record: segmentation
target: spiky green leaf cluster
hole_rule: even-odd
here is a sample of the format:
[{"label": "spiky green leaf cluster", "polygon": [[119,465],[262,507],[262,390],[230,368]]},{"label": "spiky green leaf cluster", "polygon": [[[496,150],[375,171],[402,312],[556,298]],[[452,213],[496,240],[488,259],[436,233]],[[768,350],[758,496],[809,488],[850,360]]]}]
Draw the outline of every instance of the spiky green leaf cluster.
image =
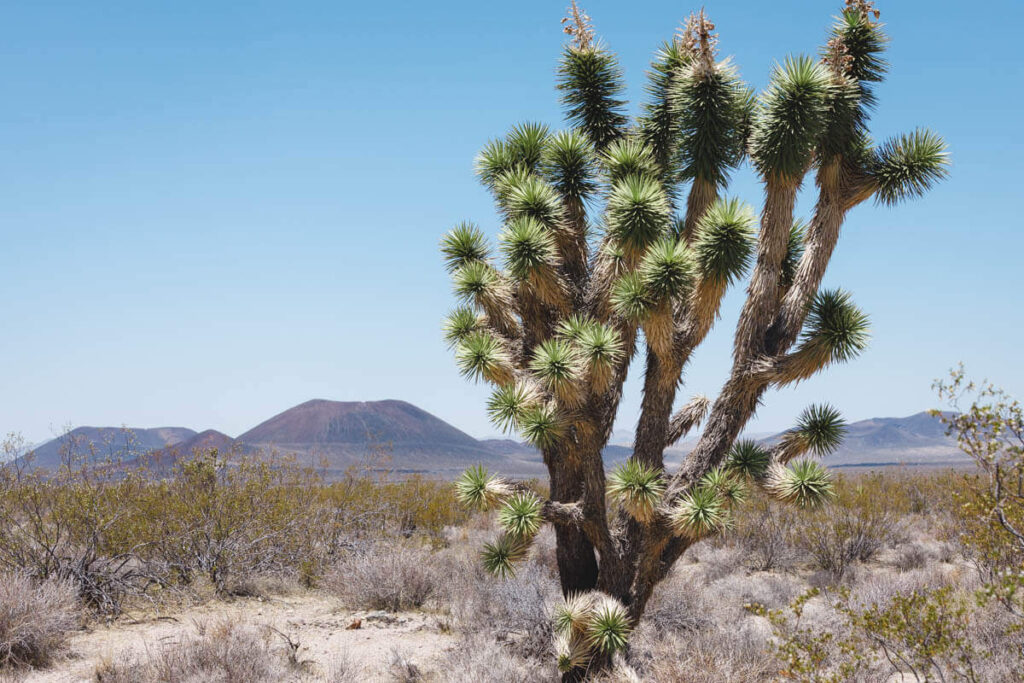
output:
[{"label": "spiky green leaf cluster", "polygon": [[622,71],[616,56],[598,43],[584,47],[572,45],[566,47],[559,66],[557,87],[561,92],[561,99],[568,120],[586,133],[598,150],[602,150],[622,134],[628,122],[625,110],[625,101],[620,98],[625,89]]},{"label": "spiky green leaf cluster", "polygon": [[684,67],[691,61],[691,55],[679,41],[673,40],[662,44],[655,56],[648,74],[648,82],[646,86],[649,101],[643,105],[643,114],[639,120],[640,136],[652,152],[655,160],[663,172],[671,169],[670,162],[678,149],[680,133],[680,120],[675,93],[675,83]]},{"label": "spiky green leaf cluster", "polygon": [[726,461],[726,468],[745,477],[753,479],[760,479],[766,474],[771,458],[771,454],[756,442],[750,439],[745,439],[736,442],[730,451]]},{"label": "spiky green leaf cluster", "polygon": [[559,131],[550,138],[543,159],[542,166],[545,176],[549,178],[553,186],[565,197],[583,201],[596,192],[598,185],[595,153],[592,145],[584,133],[578,130]]},{"label": "spiky green leaf cluster", "polygon": [[594,608],[587,625],[586,634],[587,641],[591,648],[604,655],[610,655],[620,651],[626,647],[631,629],[631,621],[625,608],[617,601],[608,597],[602,597]]},{"label": "spiky green leaf cluster", "polygon": [[822,504],[834,496],[834,488],[831,477],[826,468],[814,460],[804,459],[793,462],[788,466],[775,465],[770,472],[766,486],[780,500],[802,507],[814,507]]},{"label": "spiky green leaf cluster", "polygon": [[513,172],[518,166],[515,153],[504,140],[490,140],[476,157],[474,165],[477,176],[485,187],[495,191],[500,180],[508,174]]},{"label": "spiky green leaf cluster", "polygon": [[557,338],[551,338],[538,345],[530,362],[530,369],[539,380],[552,391],[561,397],[570,390],[574,389],[574,385],[581,379],[581,362],[577,350],[569,341]]},{"label": "spiky green leaf cluster", "polygon": [[538,403],[539,399],[537,391],[532,387],[522,382],[517,382],[498,387],[488,399],[487,411],[492,423],[504,432],[510,432],[517,428],[527,408]]},{"label": "spiky green leaf cluster", "polygon": [[725,61],[708,69],[696,61],[676,83],[674,95],[679,112],[680,139],[677,162],[682,180],[698,179],[723,188],[728,181],[730,171],[738,165],[744,156],[747,131],[754,103],[752,93],[739,78],[735,68]]},{"label": "spiky green leaf cluster", "polygon": [[507,498],[498,512],[498,522],[508,535],[520,539],[530,539],[536,534],[540,527],[542,520],[541,515],[542,504],[540,500],[535,494],[528,492],[518,492]]},{"label": "spiky green leaf cluster", "polygon": [[481,328],[481,322],[478,314],[468,307],[460,306],[452,311],[445,320],[442,327],[445,340],[449,348],[453,348],[473,332]]},{"label": "spiky green leaf cluster", "polygon": [[820,291],[814,298],[807,316],[801,339],[801,347],[816,347],[827,351],[829,363],[844,362],[853,358],[866,348],[869,340],[869,317],[854,305],[849,293],[837,289]]},{"label": "spiky green leaf cluster", "polygon": [[831,30],[831,38],[841,40],[846,58],[845,63],[845,74],[858,83],[860,94],[860,102],[867,108],[873,107],[876,101],[870,84],[883,81],[889,66],[882,56],[886,48],[888,40],[879,23],[856,9],[851,8],[844,11]]},{"label": "spiky green leaf cluster", "polygon": [[926,129],[919,129],[886,141],[876,152],[876,157],[871,169],[871,175],[877,185],[876,198],[879,203],[891,206],[910,198],[920,197],[938,182],[948,176],[949,159],[946,144],[941,137]]},{"label": "spiky green leaf cluster", "polygon": [[529,541],[507,534],[502,534],[493,542],[485,543],[480,555],[485,570],[499,578],[508,578],[515,575],[515,564],[526,558],[529,548]]},{"label": "spiky green leaf cluster", "polygon": [[521,216],[509,222],[499,237],[501,246],[506,258],[506,266],[511,274],[518,279],[525,280],[540,269],[556,267],[558,260],[558,254],[553,236],[550,230],[532,216]]},{"label": "spiky green leaf cluster", "polygon": [[716,490],[702,486],[697,486],[688,493],[681,497],[672,510],[671,523],[676,534],[696,539],[715,533],[724,529],[729,525],[729,518],[724,502]]},{"label": "spiky green leaf cluster", "polygon": [[475,260],[466,263],[456,270],[453,276],[453,281],[455,294],[461,299],[468,302],[473,301],[497,287],[500,283],[500,275],[491,265],[483,261]]},{"label": "spiky green leaf cluster", "polygon": [[563,207],[557,190],[542,178],[534,174],[507,176],[501,189],[501,194],[505,208],[511,218],[528,217],[534,219],[547,228],[555,228],[563,216]]},{"label": "spiky green leaf cluster", "polygon": [[532,173],[539,172],[550,135],[549,128],[545,124],[532,122],[516,124],[506,137],[506,143],[511,154],[516,163]]},{"label": "spiky green leaf cluster", "polygon": [[456,362],[463,375],[475,381],[482,379],[501,385],[511,380],[511,360],[502,342],[487,330],[476,330],[462,339],[456,347]]},{"label": "spiky green leaf cluster", "polygon": [[720,466],[710,469],[701,479],[698,486],[715,491],[725,506],[732,507],[742,503],[748,496],[749,492],[743,480],[737,477],[732,469],[725,466]]},{"label": "spiky green leaf cluster", "polygon": [[485,262],[488,256],[488,247],[486,238],[481,230],[473,222],[462,222],[446,234],[442,240],[441,248],[447,270],[451,272],[455,272],[465,265],[472,262]]},{"label": "spiky green leaf cluster", "polygon": [[487,510],[510,491],[507,484],[499,478],[492,475],[480,464],[467,469],[455,482],[457,500],[466,508],[478,510]]},{"label": "spiky green leaf cluster", "polygon": [[621,505],[632,518],[646,523],[652,519],[665,488],[661,470],[647,465],[633,459],[629,459],[613,471],[608,477],[607,486],[608,497]]},{"label": "spiky green leaf cluster", "polygon": [[628,252],[639,253],[665,233],[669,224],[669,205],[664,191],[657,180],[643,176],[631,175],[615,183],[608,200],[606,212],[606,224],[608,233]]},{"label": "spiky green leaf cluster", "polygon": [[625,274],[616,281],[613,287],[610,299],[612,306],[616,313],[627,320],[635,322],[639,321],[650,311],[653,304],[652,298],[639,274],[634,272]]},{"label": "spiky green leaf cluster", "polygon": [[816,404],[808,407],[799,416],[795,428],[786,433],[784,438],[798,443],[800,452],[810,452],[818,456],[824,456],[835,451],[842,443],[847,431],[846,423],[841,414],[835,407],[827,404]]},{"label": "spiky green leaf cluster", "polygon": [[750,154],[755,167],[762,176],[785,182],[797,182],[809,166],[814,148],[824,124],[827,111],[826,100],[830,85],[830,77],[824,66],[809,56],[787,58],[782,65],[775,65],[768,88],[761,96],[752,129],[750,144]]},{"label": "spiky green leaf cluster", "polygon": [[527,406],[520,417],[519,424],[520,432],[527,441],[538,449],[544,449],[555,445],[563,437],[566,427],[564,418],[560,415],[556,406],[553,402],[546,402]]},{"label": "spiky green leaf cluster", "polygon": [[715,282],[721,285],[729,285],[742,276],[750,265],[756,239],[754,229],[756,218],[751,207],[735,199],[718,199],[708,210],[698,224],[694,249],[695,259],[701,279]]},{"label": "spiky green leaf cluster", "polygon": [[582,637],[556,633],[554,640],[554,648],[557,668],[560,673],[567,674],[575,669],[584,667],[590,658],[590,651],[588,645]]},{"label": "spiky green leaf cluster", "polygon": [[596,594],[591,592],[578,592],[570,594],[557,602],[553,610],[552,619],[554,629],[556,633],[568,636],[574,633],[581,633],[585,631],[589,619],[596,602]]},{"label": "spiky green leaf cluster", "polygon": [[608,182],[613,185],[631,176],[650,179],[658,177],[658,167],[653,154],[651,148],[640,139],[631,136],[621,138],[611,143],[601,156],[602,162],[606,170]]},{"label": "spiky green leaf cluster", "polygon": [[657,301],[676,300],[685,296],[693,286],[694,266],[692,256],[684,241],[673,238],[662,238],[648,248],[637,270],[647,293]]},{"label": "spiky green leaf cluster", "polygon": [[590,378],[595,387],[601,388],[607,385],[616,366],[622,361],[624,354],[624,349],[620,334],[613,328],[604,324],[594,323],[583,330],[577,341],[581,356]]}]

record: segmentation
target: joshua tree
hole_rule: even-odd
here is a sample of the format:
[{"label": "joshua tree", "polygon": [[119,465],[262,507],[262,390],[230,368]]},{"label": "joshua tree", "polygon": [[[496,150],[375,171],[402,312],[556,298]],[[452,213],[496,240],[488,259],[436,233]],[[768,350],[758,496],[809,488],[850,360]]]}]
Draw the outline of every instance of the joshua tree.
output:
[{"label": "joshua tree", "polygon": [[[814,459],[838,447],[845,427],[837,411],[828,406],[810,406],[780,444],[771,448],[737,439],[768,388],[791,385],[857,355],[868,342],[868,319],[843,291],[818,289],[848,211],[872,197],[885,206],[922,194],[947,173],[945,144],[924,129],[875,145],[866,131],[876,83],[883,79],[885,37],[872,2],[847,0],[818,58],[794,56],[775,66],[767,88],[757,96],[741,80],[733,63],[716,58],[718,38],[703,11],[690,17],[680,31],[656,53],[648,77],[648,100],[635,120],[627,116],[618,59],[595,36],[588,17],[573,3],[564,27],[569,36],[558,70],[558,88],[571,128],[556,133],[537,123],[523,123],[484,147],[475,164],[480,181],[492,192],[503,222],[496,259],[481,229],[462,222],[442,239],[442,250],[460,302],[443,326],[463,375],[495,385],[487,409],[497,426],[518,432],[541,451],[550,479],[549,501],[474,467],[457,484],[468,505],[500,507],[501,534],[482,551],[486,566],[499,576],[511,573],[542,522],[554,525],[561,585],[566,601],[558,610],[559,664],[570,680],[608,664],[641,614],[653,590],[689,545],[730,525],[730,512],[752,484],[798,506],[816,505],[831,496],[829,473]],[[753,268],[736,330],[731,373],[715,401],[697,395],[673,412],[687,362],[717,319],[724,292]],[[630,363],[644,357],[643,399],[632,457],[607,475],[601,455],[610,435]],[[726,192],[730,174],[747,159],[765,187],[761,215]],[[697,444],[674,471],[664,470],[664,451],[704,422]],[[795,195],[810,174],[818,200],[806,224],[794,215]]]}]

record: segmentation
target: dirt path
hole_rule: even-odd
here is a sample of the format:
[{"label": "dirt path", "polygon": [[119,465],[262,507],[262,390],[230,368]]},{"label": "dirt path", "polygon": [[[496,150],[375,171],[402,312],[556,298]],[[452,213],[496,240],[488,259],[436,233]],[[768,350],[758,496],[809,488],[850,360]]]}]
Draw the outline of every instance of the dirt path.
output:
[{"label": "dirt path", "polygon": [[[310,671],[326,672],[340,652],[361,670],[362,681],[384,680],[394,652],[399,652],[416,664],[429,679],[438,679],[439,660],[453,643],[453,637],[444,633],[435,616],[418,612],[390,614],[342,609],[333,599],[315,595],[299,595],[265,600],[247,599],[226,603],[214,603],[165,616],[125,616],[109,625],[99,624],[72,636],[66,658],[53,664],[49,669],[29,674],[25,681],[33,683],[68,683],[94,680],[96,665],[131,654],[141,655],[195,633],[197,625],[227,619],[260,627],[271,627],[299,643],[298,659],[311,661]],[[323,681],[322,675],[294,675],[293,681]],[[286,650],[284,637],[275,635],[283,654]],[[359,628],[348,628],[358,622]]]}]

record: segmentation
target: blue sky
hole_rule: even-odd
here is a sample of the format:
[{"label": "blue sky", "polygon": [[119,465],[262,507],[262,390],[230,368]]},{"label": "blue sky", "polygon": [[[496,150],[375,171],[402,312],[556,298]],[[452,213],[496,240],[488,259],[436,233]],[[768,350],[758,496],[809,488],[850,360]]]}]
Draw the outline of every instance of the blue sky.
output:
[{"label": "blue sky", "polygon": [[[403,398],[478,436],[493,434],[482,409],[487,390],[461,380],[440,338],[439,321],[452,303],[437,251],[438,237],[454,223],[470,217],[496,233],[494,208],[472,175],[472,158],[483,143],[522,119],[561,124],[552,77],[562,41],[563,0],[505,3],[183,2],[5,3],[0,28],[0,186],[0,379],[0,429],[43,441],[67,424],[213,427],[234,435],[296,403],[315,397],[345,400]],[[851,214],[826,282],[849,289],[873,319],[873,344],[859,361],[768,397],[753,429],[783,429],[806,403],[830,398],[850,419],[914,413],[935,405],[929,383],[959,360],[1024,398],[1020,305],[1024,235],[1019,206],[1022,148],[1019,130],[1024,64],[1019,42],[1024,2],[886,1],[880,5],[892,39],[890,79],[881,87],[873,128],[877,138],[926,125],[946,136],[953,156],[952,178],[926,198],[891,210],[862,205]],[[704,1],[720,32],[722,55],[733,55],[748,82],[763,87],[773,60],[817,49],[840,2]],[[696,4],[601,1],[586,3],[598,31],[620,54],[634,102],[643,96],[644,71],[655,48]],[[684,392],[715,393],[725,377],[741,289],[727,299],[721,322],[691,366]],[[730,191],[759,206],[759,187],[743,169]],[[631,428],[640,399],[635,378],[624,403],[619,428]]]}]

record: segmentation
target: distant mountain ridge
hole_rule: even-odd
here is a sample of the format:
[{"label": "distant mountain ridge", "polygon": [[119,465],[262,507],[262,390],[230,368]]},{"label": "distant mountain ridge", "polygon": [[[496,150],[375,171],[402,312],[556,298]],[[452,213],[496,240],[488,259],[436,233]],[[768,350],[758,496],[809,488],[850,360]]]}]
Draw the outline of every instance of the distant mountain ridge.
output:
[{"label": "distant mountain ridge", "polygon": [[[541,476],[545,472],[539,452],[531,446],[511,439],[476,439],[424,410],[401,400],[347,402],[313,399],[283,411],[234,438],[212,429],[201,432],[179,427],[143,429],[81,427],[34,449],[33,465],[53,469],[60,465],[62,450],[73,444],[78,453],[92,452],[98,461],[122,451],[131,455],[119,459],[144,462],[166,472],[178,458],[198,450],[244,453],[269,452],[292,455],[304,463],[324,467],[328,476],[337,476],[353,465],[411,473],[449,476],[477,462],[509,476]],[[925,412],[902,418],[874,418],[850,424],[844,445],[824,461],[835,467],[898,465],[958,466],[967,462],[938,419]],[[604,459],[609,466],[624,461],[631,453],[631,447],[612,443],[605,448]],[[691,440],[666,453],[669,466],[681,459],[693,444]],[[781,433],[759,440],[770,444],[781,437]],[[619,442],[632,440],[627,433],[616,432]]]}]

